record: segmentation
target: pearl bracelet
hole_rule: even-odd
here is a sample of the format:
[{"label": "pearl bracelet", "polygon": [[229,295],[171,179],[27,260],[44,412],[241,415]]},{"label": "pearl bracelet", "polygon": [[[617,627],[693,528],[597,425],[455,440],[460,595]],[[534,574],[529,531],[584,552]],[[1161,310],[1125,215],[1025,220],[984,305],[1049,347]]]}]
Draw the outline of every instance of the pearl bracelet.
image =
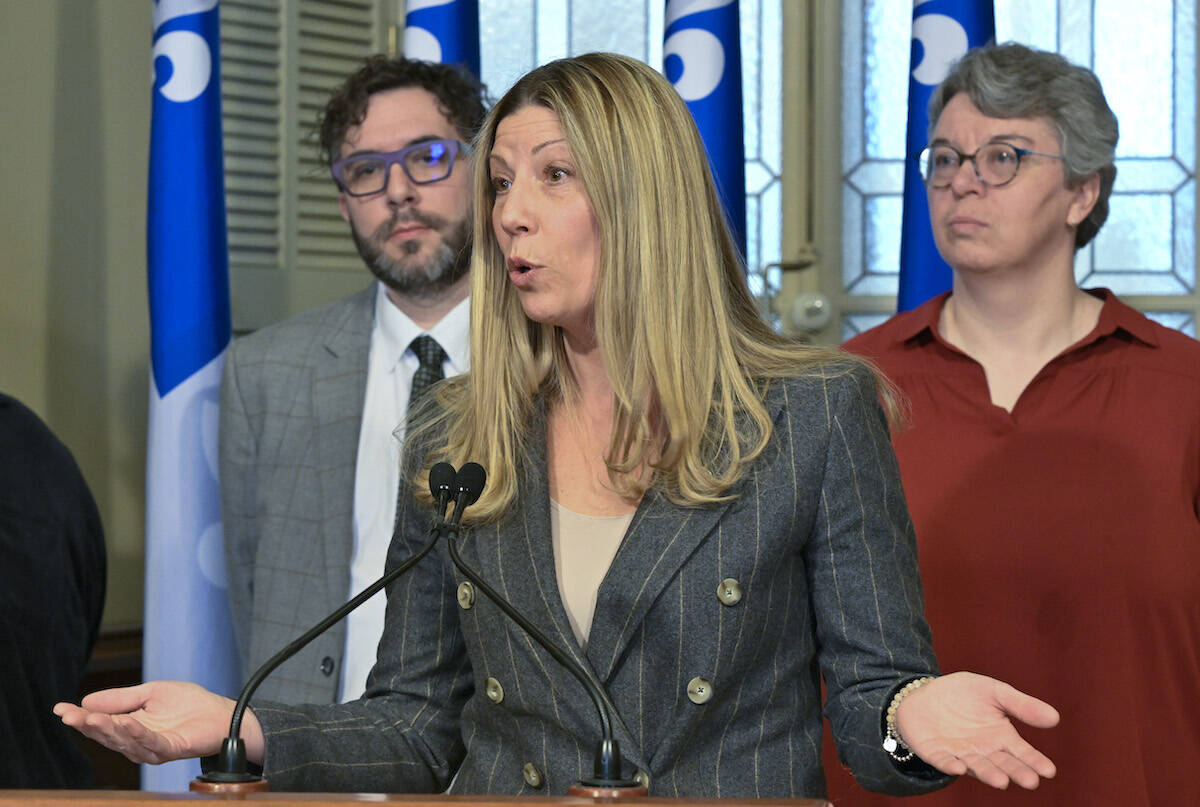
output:
[{"label": "pearl bracelet", "polygon": [[909,681],[894,695],[886,711],[886,733],[883,742],[883,748],[893,759],[899,762],[907,762],[913,758],[914,753],[904,741],[901,736],[896,725],[896,716],[899,706],[904,698],[920,687],[934,680],[935,676],[928,676]]}]

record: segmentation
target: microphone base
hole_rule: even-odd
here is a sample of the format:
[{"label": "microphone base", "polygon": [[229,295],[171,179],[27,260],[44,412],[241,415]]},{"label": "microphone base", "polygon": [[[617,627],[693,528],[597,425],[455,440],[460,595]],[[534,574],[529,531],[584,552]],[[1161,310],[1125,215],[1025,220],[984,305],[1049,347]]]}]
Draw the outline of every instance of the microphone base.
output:
[{"label": "microphone base", "polygon": [[211,778],[207,775],[201,775],[191,781],[189,788],[191,792],[209,795],[217,795],[228,798],[241,798],[253,793],[270,791],[268,781],[264,778],[247,775],[246,779],[239,781],[221,781]]},{"label": "microphone base", "polygon": [[[191,792],[222,796],[226,798],[242,798],[251,793],[264,792],[269,789],[267,781],[264,777],[247,772],[246,758],[244,741],[235,734],[224,739],[221,749],[217,755],[202,760],[202,773],[190,783],[189,788]],[[206,766],[209,761],[214,767]]]},{"label": "microphone base", "polygon": [[621,801],[645,798],[648,793],[647,788],[633,780],[601,782],[584,780],[569,787],[567,792],[569,796],[588,798],[607,801]]}]

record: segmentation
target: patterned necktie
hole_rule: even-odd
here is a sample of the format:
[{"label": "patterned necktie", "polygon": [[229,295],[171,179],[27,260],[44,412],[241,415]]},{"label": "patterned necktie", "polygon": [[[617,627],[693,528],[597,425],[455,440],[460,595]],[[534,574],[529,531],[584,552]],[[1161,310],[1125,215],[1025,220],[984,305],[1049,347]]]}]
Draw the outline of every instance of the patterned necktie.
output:
[{"label": "patterned necktie", "polygon": [[431,336],[423,334],[415,338],[409,346],[419,361],[419,366],[413,377],[409,402],[409,410],[411,411],[415,403],[427,390],[431,385],[445,377],[443,367],[444,363],[447,359],[447,355],[440,345]]},{"label": "patterned necktie", "polygon": [[[425,394],[432,385],[445,377],[443,366],[448,357],[444,350],[431,336],[422,334],[411,342],[409,347],[418,358],[419,366],[413,377],[408,407],[409,415],[413,412],[416,401]],[[397,491],[396,513],[393,524],[393,534],[398,526],[402,503],[404,484],[399,484]]]}]

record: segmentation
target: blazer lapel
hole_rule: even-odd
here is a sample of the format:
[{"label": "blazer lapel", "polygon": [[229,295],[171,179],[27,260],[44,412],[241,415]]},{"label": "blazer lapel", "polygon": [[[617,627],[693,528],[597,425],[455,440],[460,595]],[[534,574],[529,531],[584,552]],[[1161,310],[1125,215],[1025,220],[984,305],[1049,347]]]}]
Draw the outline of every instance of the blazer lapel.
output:
[{"label": "blazer lapel", "polygon": [[[600,588],[587,649],[587,656],[601,680],[607,682],[652,605],[696,549],[716,528],[719,522],[737,503],[751,469],[731,491],[733,498],[722,504],[700,507],[684,507],[674,504],[656,488],[647,491]],[[768,413],[775,426],[782,411],[782,402],[777,395],[767,398]]]},{"label": "blazer lapel", "polygon": [[375,283],[350,298],[347,305],[330,320],[328,333],[315,349],[317,355],[313,375],[314,446],[317,465],[316,472],[322,511],[322,529],[326,580],[340,582],[326,587],[330,611],[343,604],[348,593],[349,565],[353,547],[353,518],[354,484],[358,441],[365,395],[370,339],[374,315]]},{"label": "blazer lapel", "polygon": [[[519,596],[526,591],[517,606],[549,639],[567,652],[582,668],[592,670],[603,686],[605,677],[598,673],[578,643],[570,626],[558,584],[550,521],[550,501],[546,460],[546,417],[543,399],[538,399],[531,425],[527,464],[525,468],[521,512],[517,514],[514,538],[524,543],[524,550],[511,554],[526,559],[505,570],[524,574],[525,579],[534,581],[534,587],[517,585],[511,594]],[[634,767],[647,768],[647,761],[620,713],[612,715],[614,736],[620,745],[624,759]],[[549,671],[559,691],[575,691],[579,685],[571,674],[556,662],[550,662]],[[598,718],[590,706],[585,706],[581,715],[582,725],[600,737]],[[589,649],[595,635],[594,626],[589,638]]]},{"label": "blazer lapel", "polygon": [[647,611],[700,543],[711,533],[731,504],[700,508],[687,508],[676,505],[653,488],[644,497],[600,588],[588,643],[587,656],[602,681],[608,681],[620,657],[637,631]]},{"label": "blazer lapel", "polygon": [[570,626],[558,584],[550,520],[550,499],[548,485],[546,450],[546,415],[543,401],[539,398],[531,423],[528,463],[525,470],[525,491],[521,519],[523,523],[523,539],[530,567],[527,574],[536,582],[541,608],[534,620],[552,640],[569,652],[576,661],[585,666],[589,665]]}]

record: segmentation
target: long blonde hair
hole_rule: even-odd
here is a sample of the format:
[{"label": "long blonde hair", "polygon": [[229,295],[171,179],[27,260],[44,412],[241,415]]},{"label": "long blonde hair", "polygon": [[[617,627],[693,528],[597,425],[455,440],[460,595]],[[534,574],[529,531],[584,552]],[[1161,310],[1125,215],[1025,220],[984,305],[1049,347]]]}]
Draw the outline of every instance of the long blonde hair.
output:
[{"label": "long blonde hair", "polygon": [[[616,54],[593,53],[548,63],[521,78],[490,111],[477,140],[474,185],[474,250],[471,266],[471,374],[439,386],[437,412],[416,428],[432,447],[432,460],[481,462],[490,474],[485,494],[469,513],[473,521],[497,520],[517,497],[518,477],[536,397],[542,393],[550,402],[567,400],[575,387],[558,328],[529,321],[511,284],[491,226],[493,194],[487,163],[500,120],[527,105],[545,106],[558,117],[595,216],[602,243],[594,311],[597,342],[614,395],[614,423],[605,459],[614,489],[627,498],[639,498],[646,486],[636,469],[653,467],[651,482],[678,504],[697,505],[721,501],[769,441],[773,429],[764,401],[769,380],[815,372],[842,373],[859,362],[838,350],[805,345],[776,334],[764,323],[755,306],[710,173],[704,147],[689,112],[672,85],[645,64]],[[894,410],[892,394],[881,381],[881,397]],[[418,473],[417,491],[425,491],[426,472]]]}]

